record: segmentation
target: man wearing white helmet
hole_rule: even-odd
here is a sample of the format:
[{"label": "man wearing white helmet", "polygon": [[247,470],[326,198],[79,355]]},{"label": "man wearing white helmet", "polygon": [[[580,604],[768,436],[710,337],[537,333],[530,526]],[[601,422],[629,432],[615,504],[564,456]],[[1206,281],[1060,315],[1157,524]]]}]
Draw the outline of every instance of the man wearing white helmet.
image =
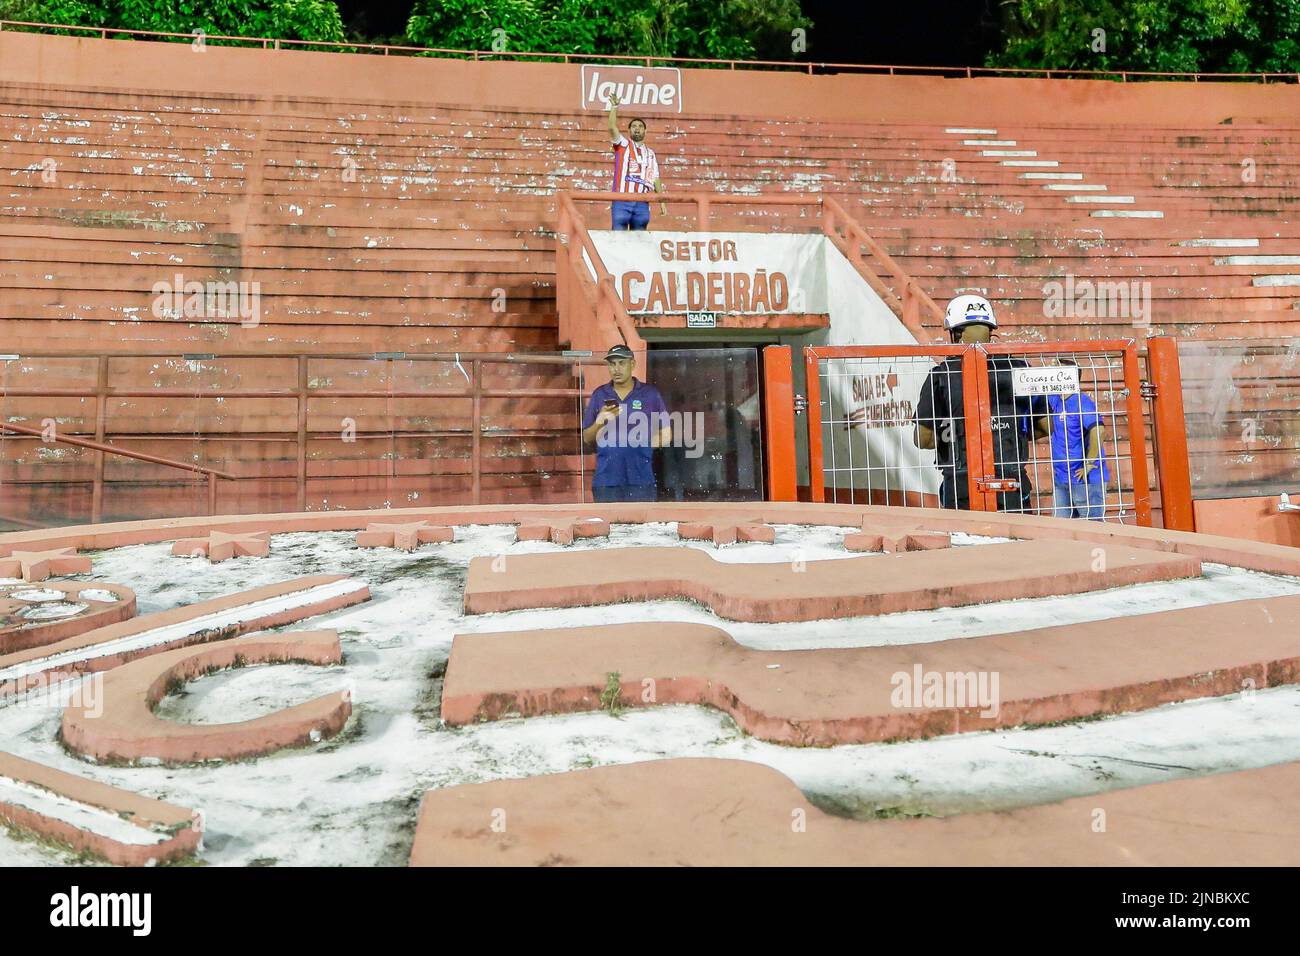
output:
[{"label": "man wearing white helmet", "polygon": [[[944,508],[969,509],[969,493],[961,355],[952,355],[931,370],[923,386],[916,411],[914,439],[918,447],[936,450],[936,465],[941,474],[940,502]],[[988,356],[991,427],[994,439],[995,470],[998,477],[1020,481],[1020,490],[998,493],[999,511],[1028,511],[1031,490],[1024,464],[1028,458],[1030,436],[1028,426],[1033,409],[1029,399],[1015,396],[1012,369],[1026,367],[1028,363],[1003,355]],[[955,297],[946,307],[944,323],[953,344],[988,343],[997,324],[991,303],[983,296],[967,294]]]}]

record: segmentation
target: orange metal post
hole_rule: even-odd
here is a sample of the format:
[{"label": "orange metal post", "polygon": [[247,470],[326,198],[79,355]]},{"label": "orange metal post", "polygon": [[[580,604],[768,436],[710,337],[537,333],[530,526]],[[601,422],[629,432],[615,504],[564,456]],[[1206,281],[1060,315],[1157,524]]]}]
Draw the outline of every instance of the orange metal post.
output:
[{"label": "orange metal post", "polygon": [[306,510],[307,460],[308,390],[309,392],[308,356],[300,356],[297,361],[297,418],[296,441],[297,462],[296,473],[296,493],[297,507],[300,512]]},{"label": "orange metal post", "polygon": [[482,431],[482,361],[475,358],[471,364],[472,412],[471,468],[472,504],[482,504],[482,449],[481,445]]},{"label": "orange metal post", "polygon": [[991,475],[995,459],[992,439],[991,418],[991,399],[989,391],[987,355],[981,348],[970,348],[962,354],[963,402],[966,433],[969,499],[971,511],[997,511],[996,493],[983,490],[977,479]]},{"label": "orange metal post", "polygon": [[[1123,361],[1125,385],[1127,392],[1126,404],[1136,523],[1149,528],[1152,524],[1150,480],[1147,468],[1144,412],[1142,406],[1141,385],[1135,341],[1124,348]],[[1179,404],[1181,409],[1181,391],[1179,391]]]},{"label": "orange metal post", "polygon": [[[95,441],[100,444],[106,444],[107,395],[109,380],[108,370],[109,356],[103,355],[97,359],[97,376],[95,392],[96,410],[96,424]],[[103,451],[95,452],[92,494],[92,523],[102,522],[103,510],[105,467],[105,455]]]},{"label": "orange metal post", "polygon": [[764,413],[765,433],[764,440],[767,480],[767,499],[774,501],[797,501],[797,478],[792,367],[792,349],[788,346],[766,346],[762,352],[762,367],[764,379]]},{"label": "orange metal post", "polygon": [[1176,339],[1155,336],[1147,341],[1151,381],[1157,391],[1153,403],[1156,450],[1164,527],[1172,530],[1195,531],[1195,525],[1181,376]]},{"label": "orange metal post", "polygon": [[806,379],[808,430],[808,449],[810,500],[815,503],[825,502],[825,495],[823,464],[822,420],[821,415],[819,371],[819,361],[816,352],[810,347],[805,347],[804,351],[806,371]]}]

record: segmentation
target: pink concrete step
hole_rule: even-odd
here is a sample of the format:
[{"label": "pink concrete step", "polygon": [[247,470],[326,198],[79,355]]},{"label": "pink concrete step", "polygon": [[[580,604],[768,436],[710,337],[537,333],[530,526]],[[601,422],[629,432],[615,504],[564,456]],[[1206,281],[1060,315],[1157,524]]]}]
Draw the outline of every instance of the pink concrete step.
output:
[{"label": "pink concrete step", "polygon": [[[782,773],[754,762],[684,757],[427,791],[422,802],[410,861],[413,866],[883,866],[932,866],[938,861],[957,866],[1296,866],[1300,861],[1300,805],[1290,796],[1300,784],[1300,764],[1293,763],[1090,795],[1050,804],[944,818],[855,821],[829,815],[816,808]],[[505,827],[489,826],[503,811]]]},{"label": "pink concrete step", "polygon": [[1125,584],[1199,576],[1200,562],[1123,548],[1107,549],[1107,566],[1098,572],[1092,548],[1072,542],[1041,542],[986,545],[977,566],[959,549],[810,562],[803,566],[722,563],[700,549],[630,548],[613,551],[510,556],[507,574],[494,571],[492,558],[474,558],[469,565],[464,593],[464,612],[474,614],[543,607],[569,607],[643,600],[686,599],[701,603],[730,620],[771,622],[812,620],[957,606],[971,603],[1082,592]]},{"label": "pink concrete step", "polygon": [[[1108,620],[917,645],[797,651],[759,651],[739,645],[722,629],[706,625],[666,622],[458,635],[452,643],[440,714],[452,726],[511,717],[680,703],[703,704],[724,710],[745,732],[768,741],[799,746],[829,746],[977,731],[1141,710],[1178,700],[1237,693],[1243,686],[1264,687],[1300,682],[1300,598],[1292,597],[1214,605],[1134,616],[1121,629]],[[928,675],[941,675],[933,701],[922,698]],[[616,700],[609,702],[610,673],[620,683]],[[943,697],[944,686],[956,688],[956,699]]]}]

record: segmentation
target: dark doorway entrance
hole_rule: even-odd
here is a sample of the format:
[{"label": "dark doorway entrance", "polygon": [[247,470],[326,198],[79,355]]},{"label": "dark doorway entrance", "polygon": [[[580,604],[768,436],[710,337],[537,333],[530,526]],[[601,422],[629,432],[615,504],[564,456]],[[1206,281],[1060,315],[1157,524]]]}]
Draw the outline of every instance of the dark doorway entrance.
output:
[{"label": "dark doorway entrance", "polygon": [[658,455],[656,467],[661,501],[728,501],[765,499],[760,352],[756,345],[695,347],[652,347],[647,354],[648,381],[659,389],[673,418],[674,443]]}]

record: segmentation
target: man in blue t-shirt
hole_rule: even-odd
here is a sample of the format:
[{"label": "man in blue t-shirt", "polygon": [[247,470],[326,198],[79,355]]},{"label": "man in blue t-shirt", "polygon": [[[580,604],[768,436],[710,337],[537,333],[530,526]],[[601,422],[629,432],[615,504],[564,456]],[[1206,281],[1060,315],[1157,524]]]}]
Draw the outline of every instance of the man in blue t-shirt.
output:
[{"label": "man in blue t-shirt", "polygon": [[596,468],[592,485],[593,499],[597,502],[654,501],[658,497],[653,466],[653,448],[668,446],[672,440],[672,429],[664,401],[656,388],[633,378],[634,354],[626,345],[615,345],[605,356],[611,381],[594,389],[586,407],[582,422],[582,438],[584,450],[596,449]]},{"label": "man in blue t-shirt", "polygon": [[[1046,414],[1038,420],[1038,432],[1050,434],[1054,480],[1054,515],[1058,517],[1102,520],[1105,508],[1105,493],[1109,477],[1102,442],[1105,432],[1094,401],[1081,391],[1070,395],[1046,395]],[[1068,360],[1061,360],[1061,364],[1076,364]]]}]

